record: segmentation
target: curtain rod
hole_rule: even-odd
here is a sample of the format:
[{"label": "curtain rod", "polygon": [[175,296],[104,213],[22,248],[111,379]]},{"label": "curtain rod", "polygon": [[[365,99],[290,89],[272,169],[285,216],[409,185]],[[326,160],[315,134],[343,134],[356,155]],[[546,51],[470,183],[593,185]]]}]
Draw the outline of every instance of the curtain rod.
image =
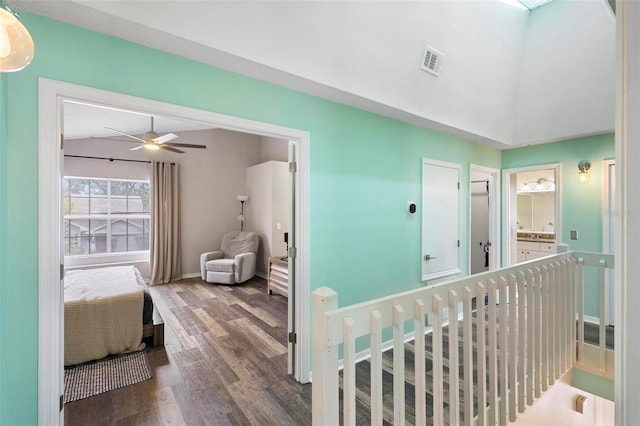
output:
[{"label": "curtain rod", "polygon": [[[143,160],[121,159],[117,158],[107,157],[85,156],[75,155],[64,154],[65,157],[77,158],[90,159],[107,160],[111,162],[115,161],[132,162],[144,163],[151,164],[152,162],[153,161]],[[176,165],[172,161],[171,165]]]},{"label": "curtain rod", "polygon": [[488,179],[486,180],[472,180],[471,183],[488,183]]}]

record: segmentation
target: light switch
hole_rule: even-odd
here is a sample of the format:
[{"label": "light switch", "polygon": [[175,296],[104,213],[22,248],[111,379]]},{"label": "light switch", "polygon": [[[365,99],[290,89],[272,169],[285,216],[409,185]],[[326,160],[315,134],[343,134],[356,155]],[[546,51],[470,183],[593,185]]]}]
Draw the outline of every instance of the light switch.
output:
[{"label": "light switch", "polygon": [[570,230],[570,239],[573,240],[578,240],[578,230]]},{"label": "light switch", "polygon": [[276,223],[276,228],[277,230],[281,230],[281,223]]}]

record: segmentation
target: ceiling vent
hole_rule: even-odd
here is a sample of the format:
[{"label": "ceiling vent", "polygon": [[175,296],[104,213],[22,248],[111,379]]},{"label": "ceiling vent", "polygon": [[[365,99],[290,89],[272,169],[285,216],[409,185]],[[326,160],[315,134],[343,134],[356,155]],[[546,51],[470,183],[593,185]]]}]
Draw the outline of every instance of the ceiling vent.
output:
[{"label": "ceiling vent", "polygon": [[428,46],[427,45],[422,59],[421,69],[434,75],[439,76],[443,58],[444,55],[440,52]]}]

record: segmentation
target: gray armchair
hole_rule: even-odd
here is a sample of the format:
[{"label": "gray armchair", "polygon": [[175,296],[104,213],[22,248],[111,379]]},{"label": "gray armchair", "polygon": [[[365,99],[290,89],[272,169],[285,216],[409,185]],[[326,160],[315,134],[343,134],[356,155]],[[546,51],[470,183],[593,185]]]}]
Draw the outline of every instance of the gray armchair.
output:
[{"label": "gray armchair", "polygon": [[220,250],[201,254],[200,260],[201,272],[201,276],[203,280],[210,283],[229,284],[235,284],[244,282],[251,278],[255,275],[256,261],[256,253],[258,249],[259,241],[258,235],[254,232],[248,232],[236,231],[225,234],[222,241]]}]

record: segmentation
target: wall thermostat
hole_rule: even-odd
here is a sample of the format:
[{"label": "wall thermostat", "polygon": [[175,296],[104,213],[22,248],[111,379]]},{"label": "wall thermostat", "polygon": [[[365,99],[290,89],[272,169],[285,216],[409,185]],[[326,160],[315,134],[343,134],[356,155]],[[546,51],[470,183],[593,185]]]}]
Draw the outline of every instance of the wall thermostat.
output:
[{"label": "wall thermostat", "polygon": [[409,213],[413,214],[415,213],[417,208],[416,209],[416,204],[413,202],[409,202]]}]

